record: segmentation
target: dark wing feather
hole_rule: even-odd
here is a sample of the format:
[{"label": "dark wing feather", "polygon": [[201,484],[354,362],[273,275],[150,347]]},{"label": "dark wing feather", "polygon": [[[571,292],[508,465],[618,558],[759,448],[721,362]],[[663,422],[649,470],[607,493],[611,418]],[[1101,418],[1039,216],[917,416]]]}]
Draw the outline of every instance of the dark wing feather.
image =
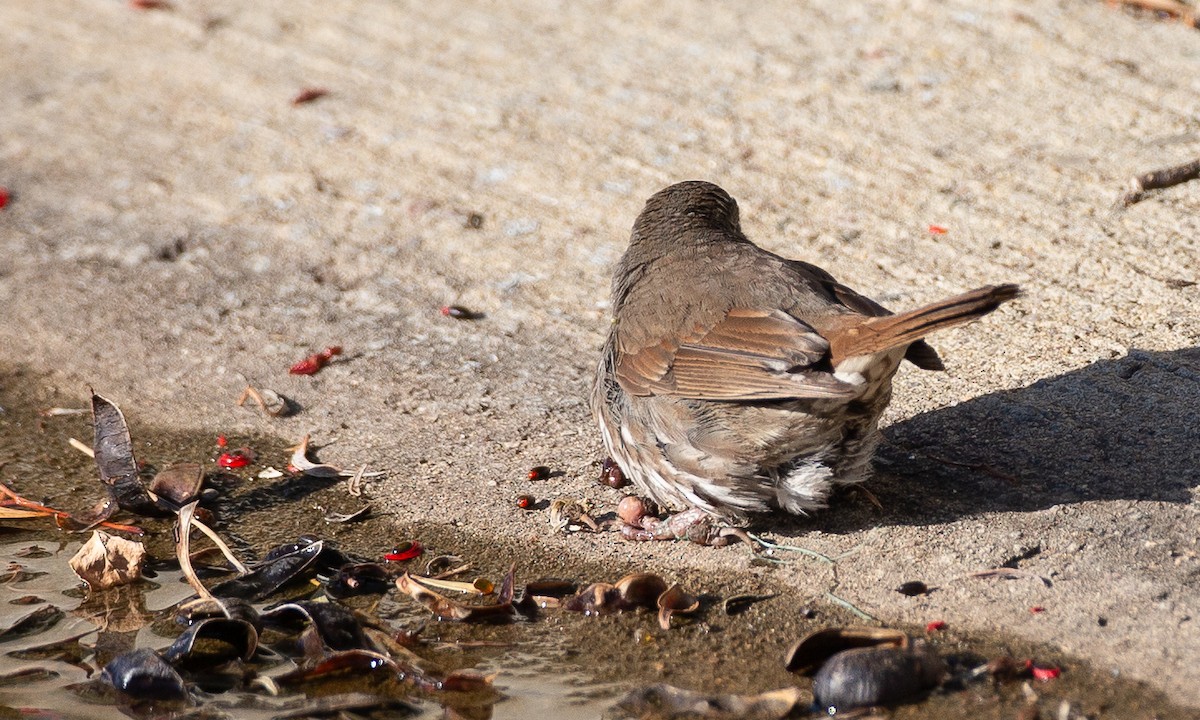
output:
[{"label": "dark wing feather", "polygon": [[618,355],[616,372],[618,380],[627,392],[636,395],[668,395],[695,399],[728,401],[793,398],[845,398],[854,394],[854,386],[836,380],[831,373],[812,368],[828,356],[829,343],[808,325],[779,310],[764,311],[735,308],[711,328],[698,331],[694,336],[686,338],[673,349],[668,341]]}]

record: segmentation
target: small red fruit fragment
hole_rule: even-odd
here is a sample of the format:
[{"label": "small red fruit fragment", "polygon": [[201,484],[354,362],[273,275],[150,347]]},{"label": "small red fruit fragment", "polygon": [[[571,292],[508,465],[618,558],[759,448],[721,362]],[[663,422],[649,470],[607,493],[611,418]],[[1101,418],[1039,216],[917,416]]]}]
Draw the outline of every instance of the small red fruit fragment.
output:
[{"label": "small red fruit fragment", "polygon": [[931,234],[940,235],[948,233],[948,229],[942,226],[932,224],[928,226],[928,232]]},{"label": "small red fruit fragment", "polygon": [[550,476],[551,471],[549,467],[545,466],[536,466],[528,471],[528,479],[534,481],[542,481],[548,479]]},{"label": "small red fruit fragment", "polygon": [[529,495],[520,495],[516,501],[517,507],[524,509],[531,509],[535,506],[535,501],[533,497]]},{"label": "small red fruit fragment", "polygon": [[942,620],[936,620],[927,624],[925,629],[928,634],[943,630],[947,627],[947,623]]},{"label": "small red fruit fragment", "polygon": [[1061,674],[1061,669],[1057,667],[1051,666],[1042,667],[1042,666],[1033,665],[1031,671],[1034,678],[1041,681],[1048,681],[1058,678]]},{"label": "small red fruit fragment", "polygon": [[250,464],[250,458],[240,451],[222,453],[219,457],[217,462],[220,467],[231,469],[235,469],[244,467]]},{"label": "small red fruit fragment", "polygon": [[289,370],[289,374],[300,375],[312,375],[319,371],[324,364],[321,360],[319,355],[312,355],[294,364]]},{"label": "small red fruit fragment", "polygon": [[223,448],[227,446],[227,438],[223,435],[217,435],[216,442],[217,446]]},{"label": "small red fruit fragment", "polygon": [[320,352],[315,353],[296,363],[290,369],[288,373],[298,375],[311,375],[316,373],[327,364],[335,356],[342,354],[343,350],[341,346],[331,346]]},{"label": "small red fruit fragment", "polygon": [[1046,612],[1046,608],[1042,606],[1033,606],[1028,609],[1031,614],[1040,614]]},{"label": "small red fruit fragment", "polygon": [[134,9],[143,10],[164,10],[172,8],[170,3],[165,0],[129,0],[129,6]]},{"label": "small red fruit fragment", "polygon": [[413,541],[403,543],[397,546],[390,552],[384,554],[385,561],[392,562],[399,562],[414,559],[422,554],[423,548],[419,542]]},{"label": "small red fruit fragment", "polygon": [[6,207],[10,199],[10,193],[8,189],[0,185],[0,209]]}]

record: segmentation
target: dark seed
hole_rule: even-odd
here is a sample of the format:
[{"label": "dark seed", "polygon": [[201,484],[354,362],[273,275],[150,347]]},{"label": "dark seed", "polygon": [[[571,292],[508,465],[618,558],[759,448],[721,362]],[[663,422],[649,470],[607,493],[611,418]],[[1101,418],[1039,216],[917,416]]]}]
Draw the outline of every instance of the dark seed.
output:
[{"label": "dark seed", "polygon": [[473,212],[468,214],[465,223],[465,227],[468,229],[482,229],[484,222],[484,217],[481,213]]},{"label": "dark seed", "polygon": [[831,657],[813,677],[813,693],[820,707],[842,710],[856,707],[891,704],[902,701],[939,684],[945,672],[945,664],[937,655],[928,650],[919,648],[871,647],[843,651]]},{"label": "dark seed", "polygon": [[607,458],[602,462],[601,473],[599,479],[600,483],[616,489],[624,487],[628,482],[619,466],[611,458]]},{"label": "dark seed", "polygon": [[913,596],[928,594],[931,590],[926,584],[920,581],[909,581],[896,588],[896,591],[904,595],[912,597]]}]

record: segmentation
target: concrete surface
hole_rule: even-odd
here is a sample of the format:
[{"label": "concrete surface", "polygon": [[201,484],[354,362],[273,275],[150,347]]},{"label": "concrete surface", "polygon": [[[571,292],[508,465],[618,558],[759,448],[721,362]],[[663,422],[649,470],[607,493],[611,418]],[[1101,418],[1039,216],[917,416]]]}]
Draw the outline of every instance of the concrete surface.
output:
[{"label": "concrete surface", "polygon": [[[339,0],[242,3],[172,0],[171,10],[139,11],[119,1],[4,2],[0,2],[0,180],[15,196],[0,214],[0,363],[30,366],[68,398],[93,385],[141,421],[214,432],[263,431],[328,443],[323,460],[388,469],[371,491],[404,522],[424,519],[626,566],[685,566],[744,573],[749,554],[673,544],[634,547],[613,536],[549,536],[544,514],[511,511],[516,493],[586,497],[610,507],[617,494],[593,484],[599,447],[584,401],[607,318],[608,273],[646,196],[677,179],[709,178],[739,198],[745,231],[768,249],[815,262],[883,303],[901,309],[988,282],[1022,282],[1028,295],[974,326],[934,338],[948,373],[901,372],[874,490],[884,511],[853,495],[821,516],[769,525],[773,538],[840,555],[838,594],[890,623],[944,619],[961,628],[1034,637],[1164,689],[1178,702],[1200,707],[1199,292],[1200,184],[1171,189],[1125,211],[1113,207],[1130,175],[1200,155],[1200,36],[1192,29],[1083,0],[756,3],[612,2],[413,3]],[[232,405],[247,379],[296,398],[304,413],[270,421]],[[827,569],[802,563],[777,573],[800,599],[820,597],[830,586]],[[314,377],[287,376],[292,361],[335,342],[350,356]],[[1025,556],[1018,566],[1054,581],[964,579],[964,574]],[[436,311],[453,301],[487,313],[480,322],[453,322]],[[927,598],[903,598],[892,588],[914,578],[943,588]],[[542,463],[566,471],[550,485],[527,482],[525,469]],[[331,94],[301,107],[289,102],[301,88],[320,86]]]}]

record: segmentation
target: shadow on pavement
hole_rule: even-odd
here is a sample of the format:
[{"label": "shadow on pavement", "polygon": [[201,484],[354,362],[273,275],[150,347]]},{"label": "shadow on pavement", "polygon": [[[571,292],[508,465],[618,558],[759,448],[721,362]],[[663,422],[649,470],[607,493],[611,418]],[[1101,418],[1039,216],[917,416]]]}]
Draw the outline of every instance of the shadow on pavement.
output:
[{"label": "shadow on pavement", "polygon": [[876,461],[876,476],[866,484],[884,506],[882,513],[851,490],[836,498],[830,510],[807,519],[772,523],[779,530],[820,528],[832,532],[849,532],[873,525],[939,523],[988,512],[1023,512],[1083,501],[1124,499],[1184,503],[1192,501],[1192,489],[1200,485],[1200,347],[1168,352],[1131,351],[1127,358],[1105,361],[1019,389],[993,393],[954,406],[919,415],[886,428]]}]

